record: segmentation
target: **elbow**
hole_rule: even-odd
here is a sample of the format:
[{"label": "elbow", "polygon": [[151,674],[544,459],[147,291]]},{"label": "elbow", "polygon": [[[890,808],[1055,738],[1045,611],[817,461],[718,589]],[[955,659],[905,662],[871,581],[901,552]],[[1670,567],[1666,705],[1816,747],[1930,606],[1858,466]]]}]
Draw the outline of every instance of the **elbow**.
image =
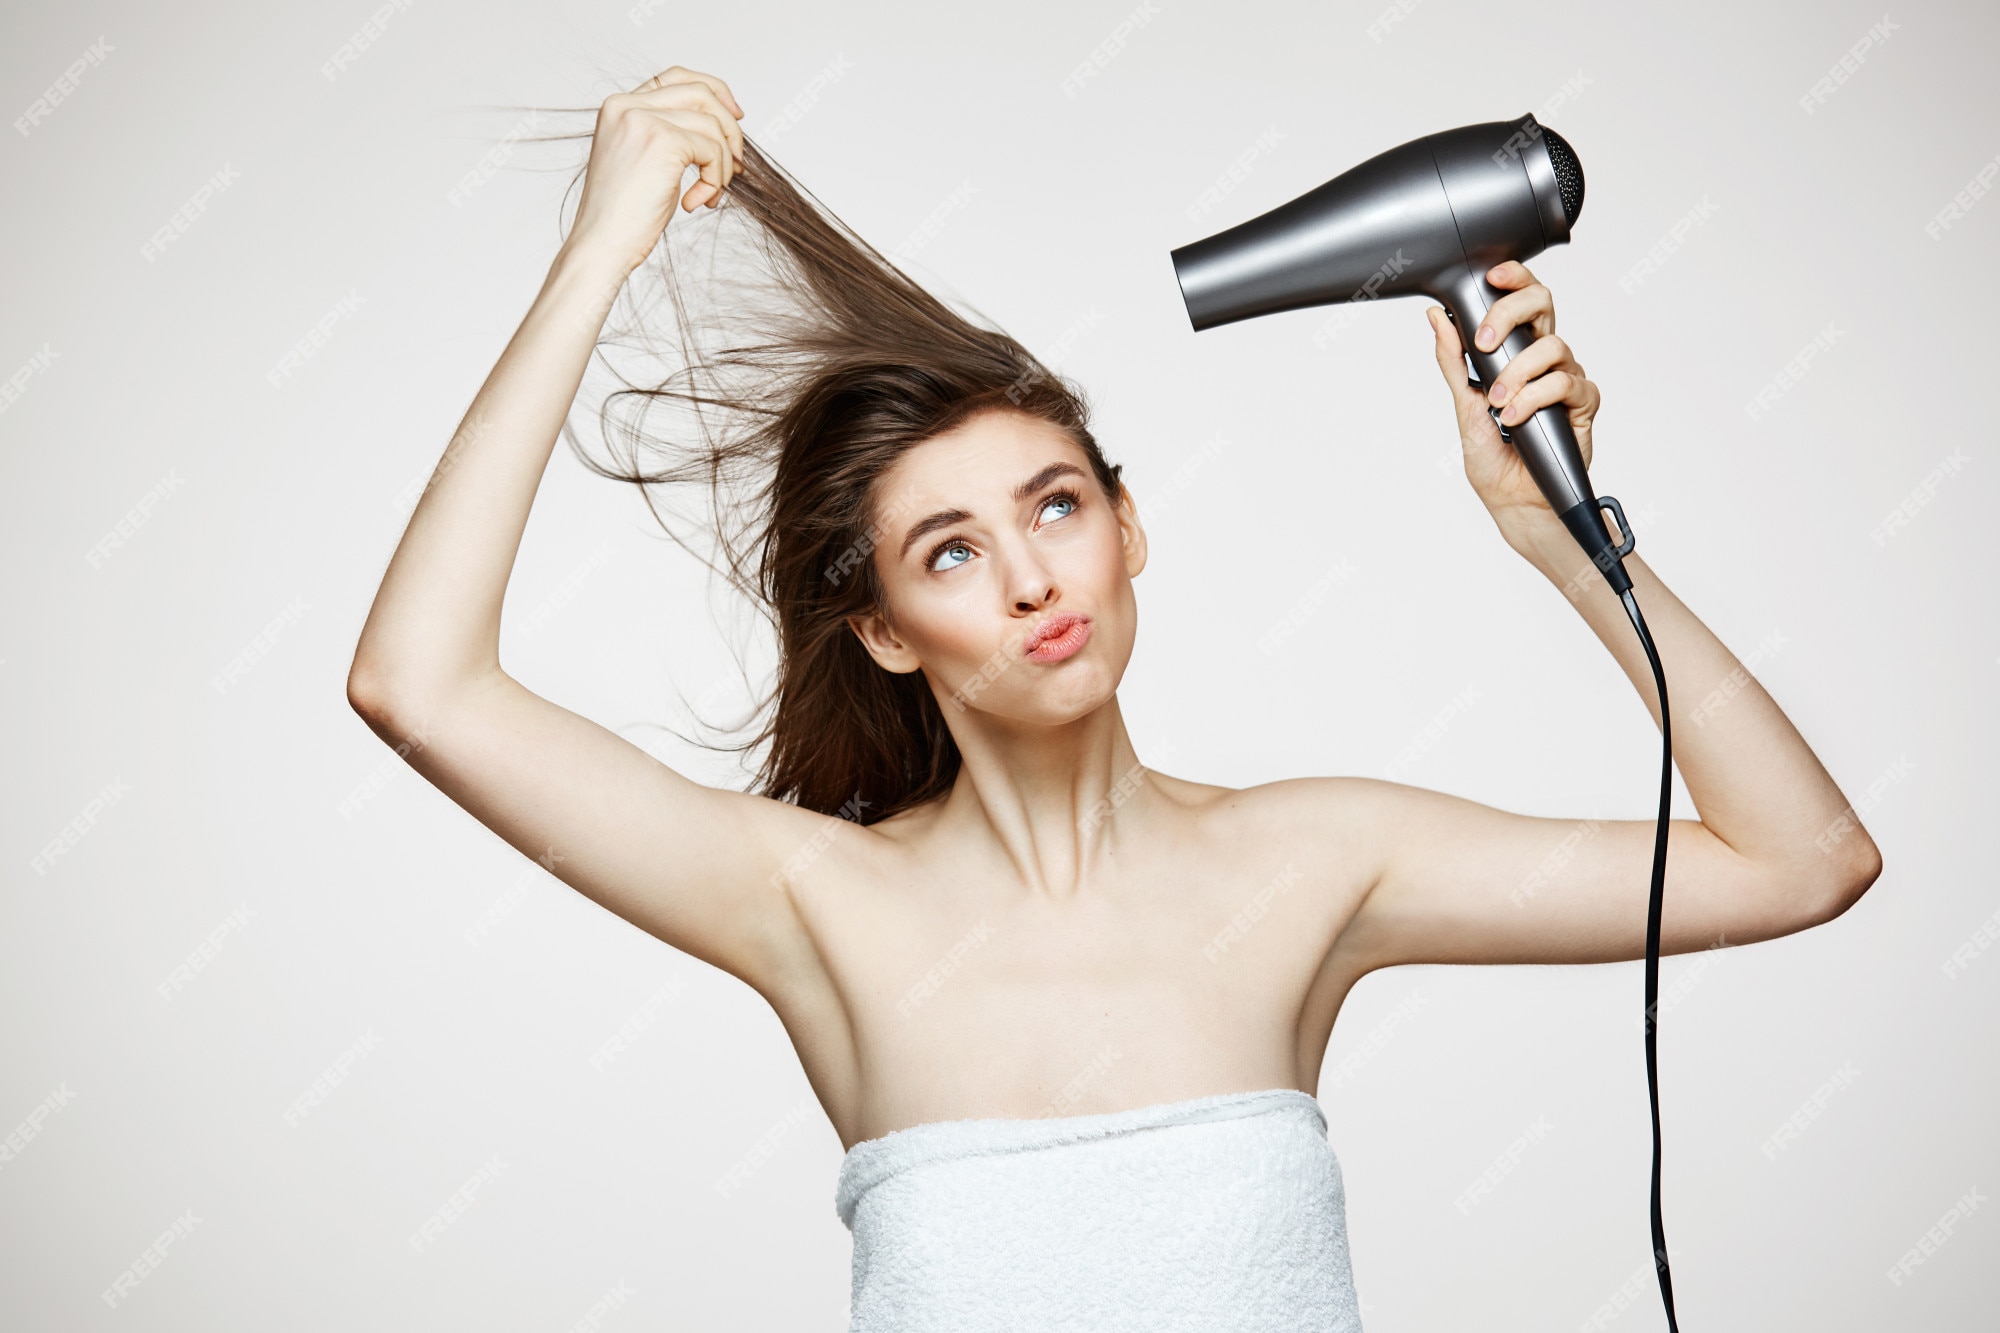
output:
[{"label": "elbow", "polygon": [[424,691],[414,688],[406,676],[393,672],[365,656],[357,655],[347,678],[346,693],[349,705],[377,736],[395,746],[411,728],[411,719],[433,716],[437,691]]},{"label": "elbow", "polygon": [[1814,899],[1815,908],[1800,928],[1823,924],[1840,916],[1859,901],[1880,876],[1884,861],[1877,845],[1863,832],[1851,848],[1847,849],[1838,872],[1823,873]]},{"label": "elbow", "polygon": [[387,721],[390,708],[390,691],[388,678],[377,665],[357,654],[348,674],[346,685],[346,698],[353,711],[372,727]]}]

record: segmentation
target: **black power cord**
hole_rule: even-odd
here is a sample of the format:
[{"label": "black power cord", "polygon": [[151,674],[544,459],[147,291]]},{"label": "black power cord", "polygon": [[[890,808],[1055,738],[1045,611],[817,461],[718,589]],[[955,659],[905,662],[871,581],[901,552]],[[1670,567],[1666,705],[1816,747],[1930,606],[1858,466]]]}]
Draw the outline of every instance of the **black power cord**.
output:
[{"label": "black power cord", "polygon": [[1657,1021],[1659,960],[1665,862],[1668,839],[1672,768],[1671,734],[1667,692],[1662,663],[1629,585],[1618,594],[1647,654],[1658,693],[1663,752],[1660,794],[1647,923],[1644,987],[1644,1041],[1654,1143],[1652,1160],[1650,1217],[1654,1263],[1670,1333],[1678,1333],[1661,1207],[1661,1127],[1657,1075]]}]

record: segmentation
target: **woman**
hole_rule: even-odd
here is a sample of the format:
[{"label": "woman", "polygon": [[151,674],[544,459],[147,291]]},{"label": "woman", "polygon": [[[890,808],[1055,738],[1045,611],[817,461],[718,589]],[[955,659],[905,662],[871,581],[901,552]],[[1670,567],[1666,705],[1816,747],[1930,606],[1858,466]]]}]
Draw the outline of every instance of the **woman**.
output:
[{"label": "woman", "polygon": [[[854,1328],[1357,1328],[1338,1171],[1313,1092],[1335,1015],[1360,976],[1399,963],[1587,963],[1642,958],[1654,821],[1608,821],[1556,858],[1573,827],[1387,781],[1347,777],[1286,780],[1241,790],[1169,777],[1142,764],[1118,708],[1148,544],[1130,494],[1089,433],[1082,397],[1007,337],[943,306],[812,204],[740,132],[741,108],[723,80],[675,66],[599,109],[576,220],[530,310],[470,408],[395,552],[360,639],[348,686],[353,707],[417,769],[503,838],[633,925],[744,980],[773,1005],[847,1153],[836,1203],[855,1235]],[[640,401],[694,407],[711,443],[693,472],[617,473],[637,482],[761,473],[754,579],[730,564],[774,616],[781,655],[761,795],[686,780],[618,736],[522,688],[497,660],[501,601],[533,497],[615,296],[664,237],[688,166],[700,170],[679,209],[746,210],[795,310],[781,319],[756,302],[723,313],[757,335],[700,360]],[[1878,876],[1881,860],[1835,784],[1774,702],[1636,555],[1628,557],[1679,710],[1731,682],[1730,702],[1677,733],[1679,767],[1701,817],[1671,824],[1662,953],[1771,939],[1839,916]],[[1570,598],[1659,718],[1649,667],[1624,615],[1494,427],[1563,403],[1588,460],[1599,393],[1558,336],[1548,290],[1512,262],[1489,274],[1507,292],[1476,335],[1487,347],[1523,323],[1539,336],[1485,394],[1468,385],[1456,331],[1432,309],[1435,355],[1454,402],[1468,477],[1508,544]]]}]

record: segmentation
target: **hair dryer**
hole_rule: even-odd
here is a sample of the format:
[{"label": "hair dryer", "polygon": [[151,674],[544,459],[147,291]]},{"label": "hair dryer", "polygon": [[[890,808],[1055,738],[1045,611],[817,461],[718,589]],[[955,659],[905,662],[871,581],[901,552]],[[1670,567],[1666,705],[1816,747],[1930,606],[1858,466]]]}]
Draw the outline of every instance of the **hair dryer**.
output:
[{"label": "hair dryer", "polygon": [[[1500,369],[1535,340],[1531,328],[1517,326],[1493,352],[1480,351],[1471,340],[1488,308],[1505,293],[1485,281],[1486,270],[1505,260],[1522,261],[1567,240],[1581,209],[1585,182],[1576,155],[1561,137],[1528,115],[1516,120],[1481,123],[1426,136],[1377,155],[1290,202],[1226,231],[1172,251],[1172,260],[1195,331],[1262,315],[1313,306],[1409,295],[1424,295],[1440,302],[1458,329],[1478,382],[1489,386]],[[1552,405],[1500,433],[1513,444],[1550,506],[1620,595],[1632,586],[1621,562],[1634,543],[1618,501],[1595,496],[1565,409]],[[1624,541],[1613,546],[1598,513],[1606,505],[1615,512]]]},{"label": "hair dryer", "polygon": [[[1585,180],[1569,143],[1529,115],[1516,120],[1475,124],[1420,138],[1371,158],[1288,203],[1221,233],[1172,251],[1177,276],[1194,330],[1304,307],[1414,294],[1440,301],[1457,328],[1477,380],[1484,385],[1535,340],[1531,328],[1517,327],[1490,353],[1472,346],[1472,333],[1502,292],[1485,281],[1485,271],[1505,260],[1523,261],[1568,238],[1582,206]],[[1661,1147],[1656,1038],[1660,929],[1671,794],[1672,751],[1665,673],[1621,561],[1635,541],[1617,500],[1594,495],[1566,410],[1552,405],[1500,434],[1515,447],[1547,501],[1621,600],[1645,649],[1658,693],[1663,754],[1646,935],[1644,1038],[1654,1143],[1650,1218],[1656,1271],[1670,1333],[1678,1333],[1661,1208]],[[1599,514],[1606,506],[1615,513],[1622,540],[1614,547]]]}]

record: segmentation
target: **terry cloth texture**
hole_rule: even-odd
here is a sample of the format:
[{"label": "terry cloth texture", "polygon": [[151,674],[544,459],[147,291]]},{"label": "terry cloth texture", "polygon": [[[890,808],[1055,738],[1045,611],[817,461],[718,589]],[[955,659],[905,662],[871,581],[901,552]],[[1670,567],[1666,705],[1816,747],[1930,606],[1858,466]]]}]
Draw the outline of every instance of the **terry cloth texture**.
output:
[{"label": "terry cloth texture", "polygon": [[1104,1114],[1053,1118],[954,1120],[918,1125],[857,1144],[845,1154],[836,1190],[836,1211],[854,1236],[850,1333],[1042,1333],[1055,1330],[1168,1333],[1359,1333],[1361,1327],[1350,1268],[1342,1179],[1318,1099],[1297,1089],[1282,1088],[1213,1096]]}]

